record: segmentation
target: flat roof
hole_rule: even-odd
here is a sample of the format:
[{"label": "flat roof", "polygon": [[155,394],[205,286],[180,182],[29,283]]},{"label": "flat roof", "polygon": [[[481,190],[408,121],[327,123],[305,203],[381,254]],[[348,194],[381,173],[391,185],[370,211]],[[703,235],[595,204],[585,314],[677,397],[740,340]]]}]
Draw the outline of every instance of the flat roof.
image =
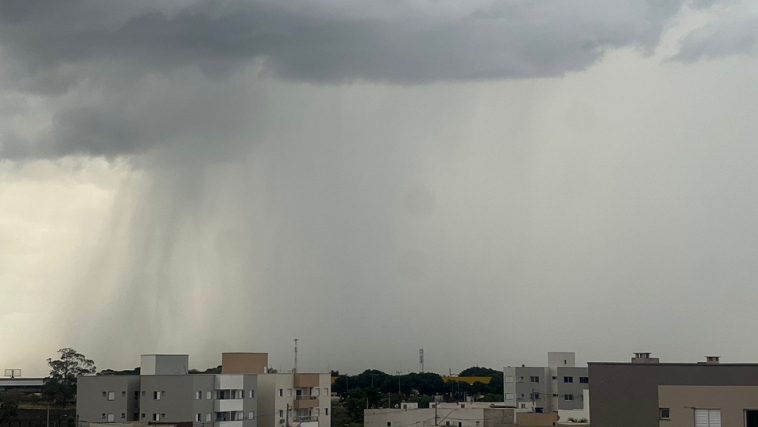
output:
[{"label": "flat roof", "polygon": [[758,367],[758,363],[717,363],[695,362],[653,362],[649,363],[641,362],[636,363],[628,362],[588,362],[588,365],[617,365],[640,366],[705,366],[709,367],[728,366],[741,366]]}]

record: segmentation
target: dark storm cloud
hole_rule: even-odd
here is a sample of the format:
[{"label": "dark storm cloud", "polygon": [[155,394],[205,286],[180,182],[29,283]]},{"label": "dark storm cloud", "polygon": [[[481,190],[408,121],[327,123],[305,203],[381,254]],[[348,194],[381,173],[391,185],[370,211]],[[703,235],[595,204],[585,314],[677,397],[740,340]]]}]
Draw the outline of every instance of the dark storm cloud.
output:
[{"label": "dark storm cloud", "polygon": [[[185,126],[219,131],[212,138],[223,141],[237,135],[244,124],[225,119],[223,127],[216,124],[221,117],[238,117],[239,102],[224,106],[220,84],[236,74],[274,77],[285,81],[336,84],[366,81],[394,84],[417,84],[492,79],[550,77],[584,69],[596,62],[607,50],[631,45],[649,53],[657,44],[666,21],[679,10],[684,0],[607,0],[435,2],[305,2],[289,3],[261,1],[188,2],[44,1],[0,0],[0,88],[51,99],[53,120],[47,132],[33,140],[6,137],[2,157],[51,157],[73,154],[110,156],[137,153],[187,134]],[[193,103],[213,99],[217,108],[209,114],[195,114]],[[200,71],[201,79],[186,77]]]},{"label": "dark storm cloud", "polygon": [[140,11],[122,6],[109,13],[112,2],[31,2],[16,0],[2,0],[0,39],[11,57],[22,61],[28,71],[35,75],[68,64],[89,64],[112,61],[147,72],[166,70],[189,65],[197,66],[209,75],[224,75],[256,58],[262,59],[267,70],[281,78],[306,81],[339,82],[359,79],[398,83],[418,83],[445,80],[554,76],[584,68],[591,64],[608,48],[628,45],[651,46],[657,42],[664,21],[679,9],[679,1],[636,2],[596,0],[492,2],[479,8],[437,16],[430,12],[431,4],[398,17],[340,15],[339,7],[323,4],[323,14],[310,7],[295,8],[261,2],[202,3],[178,9]]}]

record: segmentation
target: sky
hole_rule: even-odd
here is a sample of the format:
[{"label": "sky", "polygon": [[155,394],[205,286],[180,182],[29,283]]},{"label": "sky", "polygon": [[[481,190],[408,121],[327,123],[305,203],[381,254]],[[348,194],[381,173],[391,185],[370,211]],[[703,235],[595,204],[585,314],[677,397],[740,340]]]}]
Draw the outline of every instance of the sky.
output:
[{"label": "sky", "polygon": [[187,353],[195,369],[218,365],[223,351],[269,352],[273,368],[292,369],[294,337],[299,339],[299,370],[358,373],[371,367],[393,373],[418,371],[418,349],[424,347],[426,372],[454,373],[471,366],[545,365],[548,351],[575,351],[578,361],[625,361],[635,352],[651,352],[663,361],[696,361],[719,354],[724,362],[756,362],[753,340],[758,269],[758,6],[742,0],[469,0],[303,1],[79,0],[0,0],[0,338],[0,368],[21,368],[24,376],[46,375],[46,359],[69,346],[94,359],[99,369],[133,369],[143,353]]}]

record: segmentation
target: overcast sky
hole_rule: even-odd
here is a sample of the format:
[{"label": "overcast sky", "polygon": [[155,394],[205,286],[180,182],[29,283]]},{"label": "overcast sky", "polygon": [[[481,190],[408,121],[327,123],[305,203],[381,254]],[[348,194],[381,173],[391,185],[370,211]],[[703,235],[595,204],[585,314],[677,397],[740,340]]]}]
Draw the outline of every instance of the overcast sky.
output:
[{"label": "overcast sky", "polygon": [[0,368],[22,368],[26,376],[46,374],[45,359],[70,346],[94,359],[99,369],[137,367],[140,353],[189,352],[192,367],[216,366],[223,351],[269,351],[273,367],[291,370],[293,338],[300,338],[300,370],[417,371],[418,349],[424,346],[427,371],[456,372],[469,366],[545,365],[548,351],[576,351],[578,362],[627,360],[634,351],[650,351],[665,361],[699,361],[706,355],[721,355],[725,362],[755,362],[758,286],[758,9],[753,1],[659,0],[357,0],[238,0],[195,2],[187,0],[0,0]]}]

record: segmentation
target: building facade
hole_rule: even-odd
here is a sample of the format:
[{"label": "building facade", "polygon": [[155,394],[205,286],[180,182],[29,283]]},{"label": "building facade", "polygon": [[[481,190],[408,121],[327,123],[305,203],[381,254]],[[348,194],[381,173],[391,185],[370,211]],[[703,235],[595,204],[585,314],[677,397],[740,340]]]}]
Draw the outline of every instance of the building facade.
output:
[{"label": "building facade", "polygon": [[575,354],[571,352],[549,352],[548,357],[548,367],[504,367],[504,398],[506,405],[516,408],[520,411],[541,412],[556,412],[560,410],[575,410],[584,408],[584,390],[589,389],[589,380],[588,367],[575,367]]},{"label": "building facade", "polygon": [[285,373],[272,373],[258,376],[258,385],[260,392],[260,406],[259,427],[280,427],[296,425],[303,427],[330,427],[331,411],[331,400],[330,396],[331,384],[331,374]]},{"label": "building facade", "polygon": [[256,427],[260,425],[283,427],[330,427],[331,401],[329,397],[330,374],[266,374],[267,355],[260,353],[225,353],[222,357],[222,374],[188,374],[188,355],[146,355],[141,358],[140,375],[112,375],[80,377],[78,381],[77,412],[78,420],[84,425],[91,423],[135,423],[192,425],[198,427]]},{"label": "building facade", "polygon": [[714,427],[719,426],[758,427],[758,364],[720,364],[717,357],[709,357],[705,363],[661,363],[647,353],[637,353],[630,363],[589,363],[591,403],[590,410],[592,427]]}]

